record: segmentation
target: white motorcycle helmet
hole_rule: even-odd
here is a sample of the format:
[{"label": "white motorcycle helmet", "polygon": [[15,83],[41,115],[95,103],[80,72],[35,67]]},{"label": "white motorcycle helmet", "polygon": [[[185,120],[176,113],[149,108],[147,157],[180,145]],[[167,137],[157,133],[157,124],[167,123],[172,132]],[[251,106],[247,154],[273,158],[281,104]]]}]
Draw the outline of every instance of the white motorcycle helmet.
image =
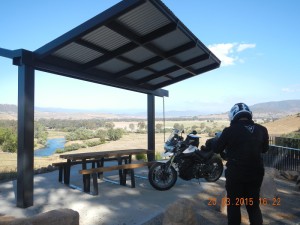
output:
[{"label": "white motorcycle helmet", "polygon": [[245,117],[249,119],[250,120],[252,120],[252,112],[248,106],[244,103],[238,103],[234,105],[229,112],[229,118],[230,122],[237,120],[243,117]]}]

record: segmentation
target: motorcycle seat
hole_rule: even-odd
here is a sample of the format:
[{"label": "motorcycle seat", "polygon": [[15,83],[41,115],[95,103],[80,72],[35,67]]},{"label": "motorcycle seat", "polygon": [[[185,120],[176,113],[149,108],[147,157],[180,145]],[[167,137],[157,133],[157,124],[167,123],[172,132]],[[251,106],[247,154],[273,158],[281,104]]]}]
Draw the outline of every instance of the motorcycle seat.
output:
[{"label": "motorcycle seat", "polygon": [[203,151],[205,150],[198,151],[200,150],[196,151],[195,150],[196,154],[197,154],[202,158],[206,160],[210,158],[211,158],[214,153],[213,151]]}]

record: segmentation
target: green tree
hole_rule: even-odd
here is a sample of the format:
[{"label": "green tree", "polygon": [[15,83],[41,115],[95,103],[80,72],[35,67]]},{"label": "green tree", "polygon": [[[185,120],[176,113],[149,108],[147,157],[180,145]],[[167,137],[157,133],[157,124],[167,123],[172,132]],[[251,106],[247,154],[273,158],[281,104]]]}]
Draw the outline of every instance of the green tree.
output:
[{"label": "green tree", "polygon": [[1,146],[4,142],[6,138],[7,130],[7,128],[1,128],[0,126],[0,144]]},{"label": "green tree", "polygon": [[205,123],[201,123],[200,125],[200,129],[203,130],[205,127]]},{"label": "green tree", "polygon": [[41,123],[39,122],[35,122],[34,125],[34,138],[36,138],[38,143],[44,145],[45,145],[47,141],[48,133],[45,126]]},{"label": "green tree", "polygon": [[118,140],[122,137],[123,133],[123,130],[119,128],[115,129],[109,129],[107,135],[108,135],[108,139],[114,141]]},{"label": "green tree", "polygon": [[132,123],[130,123],[129,125],[130,131],[131,129],[132,133],[135,128],[135,125]]},{"label": "green tree", "polygon": [[192,131],[197,129],[199,127],[195,125],[194,124],[191,128]]},{"label": "green tree", "polygon": [[2,143],[2,147],[1,147],[4,152],[8,152],[15,153],[17,150],[17,134],[10,129],[6,129],[5,133],[1,133],[4,134],[4,141]]},{"label": "green tree", "polygon": [[183,130],[184,130],[184,125],[183,124],[175,123],[173,126],[174,129]]},{"label": "green tree", "polygon": [[163,128],[163,124],[158,123],[154,126],[156,126],[156,131],[160,133],[162,132]]},{"label": "green tree", "polygon": [[102,129],[98,129],[100,130],[97,130],[96,135],[97,138],[99,138],[100,142],[103,143],[105,142],[107,135],[107,130]]},{"label": "green tree", "polygon": [[137,125],[139,130],[144,130],[146,127],[146,123],[143,121],[142,121],[137,124],[139,125]]},{"label": "green tree", "polygon": [[109,129],[113,129],[115,126],[116,125],[112,122],[106,122],[105,124],[105,128]]}]

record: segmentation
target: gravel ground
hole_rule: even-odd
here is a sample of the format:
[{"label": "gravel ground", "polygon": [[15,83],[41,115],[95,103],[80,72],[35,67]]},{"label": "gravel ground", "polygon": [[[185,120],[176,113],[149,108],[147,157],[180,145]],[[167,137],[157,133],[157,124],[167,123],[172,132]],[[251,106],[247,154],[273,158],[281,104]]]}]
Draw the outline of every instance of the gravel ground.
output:
[{"label": "gravel ground", "polygon": [[[209,198],[217,196],[224,188],[224,178],[215,183],[200,182],[200,184],[196,181],[184,181],[179,179],[174,187],[168,191],[158,191],[152,188],[147,179],[136,178],[136,188],[125,187],[107,182],[100,181],[99,186],[99,196],[93,196],[68,187],[58,182],[58,171],[42,174],[34,176],[34,206],[24,209],[17,208],[15,199],[16,181],[12,181],[0,183],[0,215],[14,216],[18,218],[23,217],[29,217],[44,212],[55,209],[68,208],[78,211],[80,215],[80,225],[157,225],[161,224],[163,216],[163,212],[168,205],[180,198],[190,198],[197,201],[197,213],[204,225],[223,224],[227,223],[226,216],[220,213],[216,207],[208,206],[208,202]],[[295,184],[279,179],[275,179],[280,199],[280,206],[274,206],[270,205],[261,206],[265,224],[300,224],[300,192],[295,191]],[[71,183],[79,187],[82,187],[82,177],[77,173],[79,166],[72,167],[71,178]],[[147,176],[147,169],[138,169],[136,173],[143,176]],[[117,179],[117,174],[112,172],[104,175],[112,179]],[[245,209],[243,209],[243,224],[248,224]]]}]

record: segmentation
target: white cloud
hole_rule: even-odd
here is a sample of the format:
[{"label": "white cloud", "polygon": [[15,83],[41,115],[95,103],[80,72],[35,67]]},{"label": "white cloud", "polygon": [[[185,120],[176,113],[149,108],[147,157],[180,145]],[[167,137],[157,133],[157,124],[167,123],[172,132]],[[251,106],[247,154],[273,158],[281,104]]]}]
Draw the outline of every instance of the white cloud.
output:
[{"label": "white cloud", "polygon": [[240,52],[250,48],[255,48],[256,46],[256,44],[239,44],[237,48],[237,52]]},{"label": "white cloud", "polygon": [[295,84],[297,85],[292,85],[291,87],[287,87],[280,89],[284,92],[291,93],[300,92],[300,84]]},{"label": "white cloud", "polygon": [[240,58],[239,55],[239,53],[247,49],[256,47],[256,44],[248,44],[230,43],[223,43],[219,44],[216,44],[208,46],[209,49],[220,59],[222,63],[221,64],[222,66],[226,66],[235,65],[236,62],[244,63],[246,61],[245,60]]}]

